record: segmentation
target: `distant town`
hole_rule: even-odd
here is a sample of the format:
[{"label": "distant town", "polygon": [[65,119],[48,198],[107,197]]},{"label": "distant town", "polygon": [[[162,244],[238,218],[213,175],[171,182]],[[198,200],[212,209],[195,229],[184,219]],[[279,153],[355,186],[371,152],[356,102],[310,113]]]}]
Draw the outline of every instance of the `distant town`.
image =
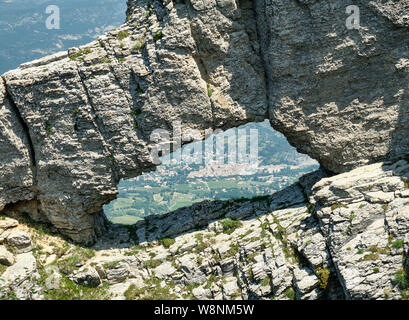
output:
[{"label": "distant town", "polygon": [[119,184],[119,194],[117,199],[104,207],[105,214],[113,223],[126,224],[132,224],[148,215],[163,214],[205,200],[251,198],[276,192],[297,181],[302,175],[315,170],[319,167],[318,163],[307,156],[297,153],[296,149],[291,147],[283,135],[272,129],[268,122],[261,123],[251,123],[241,127],[247,129],[257,129],[259,136],[258,163],[245,164],[240,163],[224,164],[216,161],[208,163],[196,164],[180,162],[164,161],[168,164],[159,165],[156,171],[129,180],[123,181]]}]

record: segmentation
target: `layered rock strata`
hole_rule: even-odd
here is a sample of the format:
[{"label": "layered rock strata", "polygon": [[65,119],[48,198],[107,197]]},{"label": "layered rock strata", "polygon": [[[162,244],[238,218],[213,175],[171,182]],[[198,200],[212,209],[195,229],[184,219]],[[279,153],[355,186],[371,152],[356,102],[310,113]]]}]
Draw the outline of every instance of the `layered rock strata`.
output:
[{"label": "layered rock strata", "polygon": [[[19,208],[40,219],[49,221],[63,233],[78,242],[91,244],[104,229],[103,205],[116,198],[118,182],[154,169],[157,164],[154,151],[170,140],[173,150],[192,140],[192,129],[201,134],[200,139],[204,138],[206,130],[234,127],[245,122],[263,120],[266,114],[264,74],[256,38],[255,20],[249,19],[251,8],[246,1],[241,9],[232,1],[220,6],[210,1],[204,8],[200,1],[187,4],[169,2],[165,7],[160,1],[134,1],[129,3],[127,23],[90,44],[25,64],[1,77],[0,92],[2,137],[0,162],[1,180],[0,211],[8,204],[19,202]],[[159,129],[168,130],[169,134],[156,141],[151,134]],[[164,148],[163,154],[172,150]]]},{"label": "layered rock strata", "polygon": [[356,169],[351,172],[329,177],[323,170],[303,177],[300,182],[272,196],[236,201],[208,201],[161,216],[154,216],[129,227],[114,226],[90,249],[72,245],[46,229],[33,228],[8,218],[0,220],[0,268],[0,279],[0,296],[39,299],[214,299],[408,299],[409,293],[407,269],[409,200],[409,163],[402,160],[394,163],[379,163]]},{"label": "layered rock strata", "polygon": [[[105,228],[102,206],[116,198],[118,182],[155,169],[158,155],[177,150],[184,143],[205,138],[210,129],[235,127],[246,122],[269,118],[274,128],[282,132],[297,149],[316,159],[328,170],[338,174],[375,161],[399,158],[408,153],[408,99],[407,94],[409,57],[406,49],[409,44],[406,1],[357,1],[360,17],[360,28],[350,30],[347,26],[346,4],[340,0],[300,0],[280,1],[221,0],[157,1],[128,1],[127,23],[89,44],[24,64],[2,76],[0,82],[0,173],[0,210],[18,210],[29,213],[34,219],[51,222],[60,232],[81,243],[92,244]],[[158,128],[170,133],[160,137],[153,135]]]}]

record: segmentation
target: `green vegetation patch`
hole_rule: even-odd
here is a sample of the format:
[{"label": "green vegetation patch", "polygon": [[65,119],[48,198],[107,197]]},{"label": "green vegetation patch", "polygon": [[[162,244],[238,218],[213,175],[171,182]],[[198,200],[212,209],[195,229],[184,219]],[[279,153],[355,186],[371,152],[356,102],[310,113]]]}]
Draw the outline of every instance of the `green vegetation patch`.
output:
[{"label": "green vegetation patch", "polygon": [[138,245],[136,245],[132,247],[128,250],[130,251],[125,252],[124,255],[128,256],[132,256],[137,255],[140,251],[144,250],[144,248]]},{"label": "green vegetation patch", "polygon": [[242,222],[237,220],[233,220],[229,218],[227,218],[225,219],[220,221],[220,223],[223,229],[223,233],[231,235],[230,234],[232,233],[238,228],[242,227]]},{"label": "green vegetation patch", "polygon": [[52,135],[52,126],[48,123],[46,123],[46,132],[48,136]]},{"label": "green vegetation patch", "polygon": [[159,30],[153,35],[153,39],[156,41],[160,40],[163,36],[162,31],[163,30]]},{"label": "green vegetation patch", "polygon": [[142,110],[138,109],[134,109],[132,110],[131,110],[130,114],[133,116],[137,116],[141,114],[142,112]]},{"label": "green vegetation patch", "polygon": [[171,246],[175,243],[175,239],[169,238],[163,238],[165,239],[161,239],[160,242],[165,248],[169,248]]},{"label": "green vegetation patch", "polygon": [[152,269],[157,267],[163,263],[163,261],[158,259],[154,259],[150,258],[152,259],[143,262],[144,267],[147,268],[152,268]]},{"label": "green vegetation patch", "polygon": [[107,262],[103,264],[103,267],[106,269],[114,269],[118,266],[121,261],[109,261],[111,262]]},{"label": "green vegetation patch", "polygon": [[232,243],[230,244],[230,248],[227,252],[226,257],[234,257],[239,251],[239,247],[237,243]]},{"label": "green vegetation patch", "polygon": [[375,253],[369,253],[371,254],[366,254],[362,259],[361,257],[360,261],[374,261],[379,259],[379,254]]},{"label": "green vegetation patch", "polygon": [[70,59],[75,61],[76,60],[80,58],[80,60],[82,60],[84,56],[89,54],[92,53],[92,49],[90,48],[84,48],[86,49],[75,51],[77,52],[73,53],[70,55]]},{"label": "green vegetation patch", "polygon": [[56,289],[52,290],[45,290],[44,294],[45,300],[109,300],[111,296],[108,292],[109,285],[106,283],[98,287],[94,288],[79,285],[68,279],[67,277],[63,276],[60,282],[60,287]]},{"label": "green vegetation patch", "polygon": [[108,63],[108,64],[112,62],[112,60],[107,57],[105,57],[102,59],[97,63],[102,64]]},{"label": "green vegetation patch", "polygon": [[375,245],[371,245],[373,246],[370,246],[368,250],[372,253],[376,253],[380,254],[389,255],[390,253],[390,249],[387,247],[385,247],[381,248]]},{"label": "green vegetation patch", "polygon": [[319,279],[319,286],[323,289],[325,290],[326,289],[328,285],[329,279],[331,273],[329,268],[325,268],[319,267],[321,268],[317,268],[316,272]]},{"label": "green vegetation patch", "polygon": [[87,261],[95,256],[95,251],[91,249],[87,249],[76,246],[73,252],[69,257],[62,259],[57,262],[57,265],[59,269],[62,274],[67,275],[71,274],[74,270],[78,269],[77,265],[83,265]]},{"label": "green vegetation patch", "polygon": [[284,293],[284,294],[287,298],[291,300],[295,300],[295,292],[293,288],[288,288]]},{"label": "green vegetation patch", "polygon": [[131,49],[133,51],[139,51],[143,49],[145,45],[145,40],[144,38],[140,38],[136,40]]},{"label": "green vegetation patch", "polygon": [[270,277],[267,277],[261,281],[260,284],[262,286],[269,286],[271,282],[271,281]]},{"label": "green vegetation patch", "polygon": [[6,271],[7,267],[4,265],[0,264],[0,276]]},{"label": "green vegetation patch", "polygon": [[339,208],[347,208],[349,207],[343,204],[334,204],[332,205],[331,206],[331,210],[333,211]]},{"label": "green vegetation patch", "polygon": [[128,287],[124,294],[126,300],[172,300],[177,299],[176,295],[170,292],[171,289],[174,288],[174,284],[170,281],[167,281],[165,286],[162,289],[161,284],[162,280],[158,278],[154,277],[145,281],[146,286],[139,288],[133,284]]},{"label": "green vegetation patch", "polygon": [[208,97],[211,97],[213,94],[213,89],[209,86],[211,85],[207,83],[207,89]]},{"label": "green vegetation patch", "polygon": [[402,239],[398,239],[394,241],[393,240],[392,247],[395,249],[400,249],[404,247],[404,241]]},{"label": "green vegetation patch", "polygon": [[408,289],[409,284],[408,279],[408,277],[406,271],[403,269],[399,269],[395,274],[394,280],[395,284],[400,288],[398,289],[404,290]]},{"label": "green vegetation patch", "polygon": [[130,36],[130,34],[126,31],[121,31],[117,34],[116,39],[120,41]]}]

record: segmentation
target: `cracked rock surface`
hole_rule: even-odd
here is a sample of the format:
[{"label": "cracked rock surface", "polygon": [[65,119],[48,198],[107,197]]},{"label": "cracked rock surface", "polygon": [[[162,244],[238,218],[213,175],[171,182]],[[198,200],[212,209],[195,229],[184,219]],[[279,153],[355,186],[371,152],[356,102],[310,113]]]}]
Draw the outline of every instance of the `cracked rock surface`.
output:
[{"label": "cracked rock surface", "polygon": [[389,158],[399,157],[409,153],[408,130],[408,112],[409,54],[407,48],[409,43],[408,4],[407,0],[389,1],[377,1],[359,0],[352,3],[359,8],[360,28],[351,30],[346,27],[346,7],[351,4],[341,0],[264,0],[255,2],[262,54],[266,68],[269,115],[273,127],[284,134],[287,138],[300,152],[309,154],[329,170],[338,173],[345,172],[359,166]]},{"label": "cracked rock surface", "polygon": [[[33,242],[28,251],[21,253],[13,242],[6,242],[8,250],[2,249],[0,240],[0,264],[4,265],[0,277],[6,281],[0,288],[0,294],[16,293],[18,298],[53,299],[150,299],[374,299],[407,299],[409,292],[407,269],[408,235],[409,163],[403,160],[393,163],[379,163],[362,167],[340,175],[330,176],[323,170],[301,177],[300,182],[270,196],[247,200],[207,201],[160,216],[152,216],[130,227],[113,226],[90,248],[76,246],[63,239],[51,230],[34,228],[19,218],[19,224],[7,223],[11,218],[4,218],[5,232],[23,234]],[[17,281],[25,264],[28,269],[24,283]],[[39,288],[36,297],[30,297],[32,288]]]},{"label": "cracked rock surface", "polygon": [[[137,1],[129,0],[126,24],[91,43],[24,64],[2,76],[0,82],[1,141],[0,148],[0,210],[7,209],[17,203],[19,208],[38,220],[49,221],[61,232],[77,242],[91,244],[104,232],[106,223],[101,207],[116,198],[118,182],[154,169],[158,165],[156,151],[167,153],[195,139],[202,139],[209,135],[209,130],[231,128],[250,121],[261,121],[268,117],[274,128],[282,132],[298,150],[318,160],[327,169],[338,174],[372,162],[401,157],[409,152],[407,96],[409,56],[406,49],[409,44],[406,1],[359,1],[361,27],[349,31],[346,26],[345,2],[340,0],[321,1],[241,0]],[[155,129],[168,130],[169,134],[155,140]],[[161,150],[169,141],[173,148]],[[176,137],[183,131],[181,142]]]},{"label": "cracked rock surface", "polygon": [[[127,22],[119,28],[84,46],[26,63],[0,77],[0,274],[3,279],[0,294],[7,298],[34,299],[73,298],[76,294],[94,299],[137,299],[150,297],[216,299],[396,299],[409,297],[407,269],[408,233],[409,166],[405,157],[408,152],[408,73],[409,67],[407,1],[356,1],[361,10],[361,29],[346,30],[345,4],[342,0],[239,1],[229,0],[151,1],[128,1]],[[302,152],[307,153],[336,175],[323,171],[303,177],[299,183],[268,197],[242,201],[207,201],[158,217],[150,217],[130,228],[107,226],[101,206],[116,198],[118,182],[154,169],[158,164],[151,152],[170,140],[174,149],[194,139],[187,129],[197,129],[203,139],[207,129],[228,128],[266,118]],[[19,217],[26,212],[35,220],[52,224],[50,230],[36,229],[19,218],[18,222],[3,215]],[[158,128],[169,130],[170,136],[155,141],[151,135]],[[71,244],[57,236],[56,232],[64,234],[77,243],[95,245],[89,249]],[[176,121],[180,122],[184,136],[180,143],[172,133]]]},{"label": "cracked rock surface", "polygon": [[205,138],[205,130],[234,127],[245,122],[263,120],[266,114],[264,71],[260,58],[255,21],[249,18],[252,12],[250,1],[244,1],[241,8],[233,0],[219,3],[196,1],[185,4],[170,1],[164,6],[160,1],[129,1],[127,23],[87,45],[21,65],[19,69],[10,71],[3,75],[0,83],[1,129],[0,160],[1,180],[0,210],[10,203],[31,200],[29,210],[20,205],[21,209],[40,219],[49,221],[64,234],[78,242],[91,244],[103,232],[105,222],[101,207],[115,198],[117,193],[116,186],[121,179],[131,178],[153,169],[158,164],[150,151],[167,140],[172,142],[174,150],[180,147],[180,142],[170,136],[155,142],[150,135],[158,128],[169,130],[172,136],[176,121],[180,123],[183,134],[182,143],[190,142],[189,129],[197,129]]},{"label": "cracked rock surface", "polygon": [[394,283],[398,274],[407,268],[407,254],[408,232],[407,223],[409,212],[409,165],[407,161],[402,160],[392,164],[379,163],[356,169],[350,172],[322,180],[313,187],[313,193],[312,202],[315,206],[318,217],[322,224],[321,229],[329,247],[332,258],[348,298],[359,299],[381,299],[387,297],[397,298],[401,296],[401,290]]}]

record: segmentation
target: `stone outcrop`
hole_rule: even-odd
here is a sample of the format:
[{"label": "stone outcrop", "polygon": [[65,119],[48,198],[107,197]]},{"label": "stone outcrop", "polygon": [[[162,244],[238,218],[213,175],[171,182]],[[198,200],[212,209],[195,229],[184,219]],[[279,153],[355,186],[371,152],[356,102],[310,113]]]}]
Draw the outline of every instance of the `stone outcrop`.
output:
[{"label": "stone outcrop", "polygon": [[0,300],[19,299],[43,299],[41,292],[42,288],[39,286],[37,281],[40,276],[37,263],[33,253],[32,241],[29,229],[27,227],[20,225],[18,221],[14,219],[3,217],[0,217]]},{"label": "stone outcrop", "polygon": [[0,183],[0,210],[3,210],[5,206],[9,203],[31,199],[35,196],[34,179],[34,160],[31,153],[29,140],[27,134],[27,128],[21,120],[19,112],[8,97],[4,82],[1,78],[0,80],[0,110],[1,114],[0,121],[0,170],[1,174]]},{"label": "stone outcrop", "polygon": [[329,170],[338,173],[347,171],[358,166],[388,158],[399,157],[409,152],[408,131],[408,110],[409,57],[406,49],[409,43],[409,25],[407,17],[408,1],[354,1],[360,10],[360,28],[349,30],[346,26],[346,21],[350,14],[346,14],[346,7],[350,4],[342,0],[321,1],[317,0],[265,0],[255,2],[257,20],[268,85],[269,115],[273,127],[284,134],[292,145],[296,146],[300,152],[309,154]]},{"label": "stone outcrop", "polygon": [[264,70],[261,61],[250,1],[243,1],[240,9],[233,0],[221,3],[196,1],[186,4],[170,1],[164,6],[161,1],[130,1],[126,24],[90,44],[22,65],[17,69],[4,74],[0,83],[1,128],[0,161],[0,211],[8,204],[19,202],[19,211],[25,211],[37,219],[49,221],[64,234],[79,242],[91,244],[104,229],[103,205],[116,198],[119,179],[126,179],[154,169],[157,163],[151,151],[166,141],[153,141],[150,136],[155,129],[166,129],[173,133],[175,121],[179,121],[184,136],[181,142],[169,135],[174,150],[191,140],[188,129],[199,130],[204,138],[206,129],[229,128],[250,121],[263,120],[266,114]]},{"label": "stone outcrop", "polygon": [[393,164],[387,164],[379,163],[356,169],[350,172],[329,178],[323,179],[313,187],[311,201],[317,211],[317,216],[321,223],[321,228],[347,298],[358,299],[371,299],[400,298],[403,285],[394,284],[399,273],[406,274],[407,267],[409,202],[409,165],[407,161],[402,160]]},{"label": "stone outcrop", "polygon": [[[0,244],[0,263],[7,266],[0,270],[0,298],[69,299],[311,299],[408,299],[409,285],[407,270],[409,199],[409,163],[403,160],[393,163],[379,163],[358,168],[348,173],[332,176],[322,170],[303,177],[300,182],[270,196],[245,200],[207,201],[161,216],[154,216],[129,227],[113,226],[90,248],[81,248],[63,240],[50,230],[45,229],[40,233],[21,220],[18,226],[14,223],[7,230],[18,230],[32,239],[34,250],[19,254],[10,242],[7,247],[15,253],[5,253]],[[2,254],[10,257],[1,261]],[[31,297],[34,287],[37,295]]]},{"label": "stone outcrop", "polygon": [[[173,151],[196,138],[189,129],[199,130],[201,140],[209,129],[234,127],[247,122],[269,118],[274,128],[284,133],[294,147],[318,160],[327,169],[339,173],[376,161],[401,157],[409,151],[407,139],[408,127],[408,23],[405,13],[406,1],[358,1],[361,17],[361,27],[357,30],[347,30],[345,23],[347,16],[344,1],[219,0],[159,1],[128,1],[127,23],[87,45],[21,65],[19,69],[7,72],[0,79],[0,209],[10,214],[25,212],[37,220],[49,222],[62,233],[83,244],[92,244],[106,228],[102,206],[116,198],[118,182],[154,169],[157,164],[153,151],[171,141]],[[152,136],[156,129],[167,129],[171,134],[155,141]],[[182,141],[173,132],[176,121],[181,123]],[[209,210],[202,214],[217,214]]]}]

